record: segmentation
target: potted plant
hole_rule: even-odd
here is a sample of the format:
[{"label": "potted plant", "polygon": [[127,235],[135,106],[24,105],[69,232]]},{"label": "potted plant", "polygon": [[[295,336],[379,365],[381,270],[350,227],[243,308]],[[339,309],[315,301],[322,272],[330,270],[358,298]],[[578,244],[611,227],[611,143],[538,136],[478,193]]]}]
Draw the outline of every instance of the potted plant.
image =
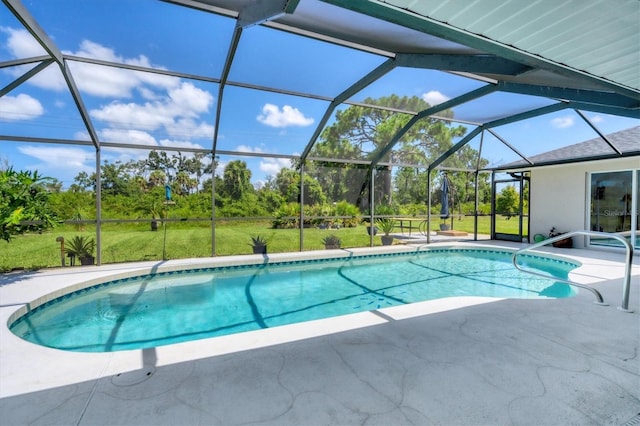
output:
[{"label": "potted plant", "polygon": [[[562,248],[572,248],[573,246],[573,242],[572,238],[566,238],[554,242],[551,244],[555,247]],[[552,227],[549,233],[549,237],[555,237],[564,234],[564,232],[562,232],[558,231],[555,227]]]},{"label": "potted plant", "polygon": [[374,225],[368,225],[366,226],[368,235],[373,235],[373,236],[377,235],[378,227]]},{"label": "potted plant", "polygon": [[157,203],[154,199],[150,205],[148,209],[148,211],[151,216],[151,231],[157,231],[158,227],[158,223],[157,219],[162,217],[161,216],[160,210]]},{"label": "potted plant", "polygon": [[253,247],[253,253],[256,254],[266,254],[267,252],[267,242],[262,236],[258,235],[259,236],[251,236],[252,242],[250,245]]},{"label": "potted plant", "polygon": [[341,242],[340,238],[334,235],[330,235],[325,237],[324,237],[322,241],[325,246],[325,249],[340,249]]},{"label": "potted plant", "polygon": [[86,236],[75,236],[67,241],[66,250],[71,260],[71,264],[74,265],[76,256],[80,261],[82,265],[93,265],[95,261],[94,252],[95,246],[95,242],[94,238]]},{"label": "potted plant", "polygon": [[391,245],[393,241],[393,236],[389,235],[392,230],[394,229],[395,225],[395,219],[389,218],[378,218],[376,222],[378,229],[384,233],[381,239],[383,245]]}]

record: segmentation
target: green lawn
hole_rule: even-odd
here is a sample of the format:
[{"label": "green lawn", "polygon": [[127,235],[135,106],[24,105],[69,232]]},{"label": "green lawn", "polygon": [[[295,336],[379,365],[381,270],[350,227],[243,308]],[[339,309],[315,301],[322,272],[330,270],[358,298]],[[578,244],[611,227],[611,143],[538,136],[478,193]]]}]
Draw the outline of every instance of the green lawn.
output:
[{"label": "green lawn", "polygon": [[[0,240],[0,271],[6,271],[18,268],[35,269],[46,267],[61,266],[60,246],[56,239],[60,235],[67,240],[76,235],[95,236],[95,229],[89,228],[80,231],[69,225],[63,225],[48,233],[17,236],[9,243]],[[102,231],[102,263],[112,263],[162,259],[165,234],[161,225],[156,232],[151,231],[148,224],[104,224]],[[299,231],[295,229],[270,229],[270,222],[252,222],[235,221],[219,224],[216,229],[216,255],[220,256],[252,253],[251,236],[260,235],[267,239],[269,253],[298,251],[300,247]],[[211,256],[211,230],[207,223],[200,225],[192,223],[168,223],[166,231],[165,255],[167,259]],[[314,228],[304,229],[304,250],[323,250],[322,238],[333,233],[342,239],[342,248],[364,247],[369,246],[369,238],[364,224],[356,227],[336,230],[323,230]],[[473,217],[464,217],[460,221],[456,216],[453,229],[473,232]],[[489,234],[489,216],[479,218],[479,234]],[[509,220],[500,225],[502,230],[509,228],[513,233],[517,232],[517,220]],[[438,230],[440,220],[433,221],[432,230]],[[379,236],[374,239],[374,245],[381,245]]]}]

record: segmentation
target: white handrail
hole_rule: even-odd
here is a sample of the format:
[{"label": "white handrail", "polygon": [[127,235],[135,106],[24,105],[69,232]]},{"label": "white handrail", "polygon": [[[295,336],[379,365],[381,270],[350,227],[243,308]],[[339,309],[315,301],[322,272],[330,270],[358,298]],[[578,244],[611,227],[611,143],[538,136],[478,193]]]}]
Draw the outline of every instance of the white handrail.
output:
[{"label": "white handrail", "polygon": [[619,309],[626,312],[634,312],[628,309],[631,277],[631,268],[633,257],[633,246],[624,238],[617,234],[611,233],[582,230],[565,233],[542,241],[516,251],[512,257],[512,262],[517,269],[524,272],[548,278],[552,278],[570,285],[586,289],[594,293],[597,299],[596,304],[605,305],[602,295],[594,288],[571,281],[524,269],[517,264],[517,257],[518,255],[536,248],[577,235],[592,236],[617,239],[622,242],[626,249],[625,274],[623,285],[623,292],[621,305]]}]

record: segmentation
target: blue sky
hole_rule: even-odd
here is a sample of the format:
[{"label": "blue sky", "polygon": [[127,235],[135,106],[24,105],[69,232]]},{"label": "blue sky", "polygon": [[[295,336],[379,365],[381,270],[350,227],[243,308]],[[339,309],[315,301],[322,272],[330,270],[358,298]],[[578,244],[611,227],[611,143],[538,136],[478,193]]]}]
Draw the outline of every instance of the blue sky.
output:
[{"label": "blue sky", "polygon": [[[68,54],[216,78],[220,76],[235,20],[153,0],[89,1],[61,0],[23,0],[25,6],[60,49]],[[214,129],[218,84],[132,71],[71,61],[70,67],[100,140],[144,145],[150,148],[175,147],[210,148]],[[234,81],[332,97],[336,96],[386,59],[376,55],[299,37],[255,25],[244,32],[228,79]],[[328,102],[301,97],[226,86],[217,148],[230,151],[292,155],[301,153],[327,108]],[[0,135],[88,140],[88,135],[57,66],[53,65],[0,99]],[[0,146],[0,157],[19,169],[38,169],[41,173],[60,179],[67,187],[79,171],[95,170],[94,149],[76,145],[1,142]],[[352,98],[354,102],[394,94],[421,97],[434,105],[485,84],[471,79],[430,70],[396,69]],[[572,110],[564,111],[494,129],[527,156],[598,136]],[[482,121],[549,104],[547,99],[498,93],[453,109],[457,118],[473,121]],[[45,52],[5,7],[0,4],[0,62],[41,55]],[[257,185],[289,163],[289,159],[222,156],[223,164],[239,157],[247,162]],[[637,125],[639,121],[600,114],[585,113],[605,134]],[[102,159],[111,161],[144,158],[148,152],[123,148],[103,148]],[[494,163],[515,160],[514,154],[493,140],[484,154]],[[0,83],[3,87],[34,66],[0,68]]]}]

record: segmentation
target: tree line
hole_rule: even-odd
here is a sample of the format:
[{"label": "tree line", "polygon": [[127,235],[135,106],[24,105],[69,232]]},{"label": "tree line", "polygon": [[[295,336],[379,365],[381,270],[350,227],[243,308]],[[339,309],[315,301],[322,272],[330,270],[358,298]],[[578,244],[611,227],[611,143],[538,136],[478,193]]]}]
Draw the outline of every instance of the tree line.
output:
[{"label": "tree line", "polygon": [[[355,105],[336,112],[335,121],[324,129],[305,162],[301,197],[301,175],[299,162],[293,161],[259,187],[252,185],[252,174],[245,161],[237,160],[228,162],[220,176],[213,173],[218,165],[210,153],[170,153],[152,150],[145,159],[127,161],[103,162],[100,167],[102,218],[158,218],[167,212],[163,205],[165,185],[170,185],[175,203],[171,210],[176,217],[211,217],[212,204],[216,206],[216,217],[250,217],[263,216],[281,218],[298,215],[301,198],[309,216],[356,216],[370,212],[370,178],[374,174],[373,197],[377,213],[400,214],[426,214],[427,166],[453,146],[454,140],[466,134],[466,127],[427,117],[419,120],[403,134],[391,150],[386,146],[413,116],[396,111],[423,111],[430,105],[419,97],[401,97],[394,95],[377,99],[366,99],[365,103],[380,106],[380,109]],[[64,220],[95,219],[96,176],[83,171],[78,174],[67,190],[56,179],[44,179],[37,183],[48,196],[47,201],[54,216]],[[456,198],[453,204],[466,213],[470,212],[475,193],[473,173],[449,172],[448,176]],[[478,157],[478,152],[466,145],[446,161],[447,168],[472,170],[486,165],[487,161]],[[479,184],[481,204],[490,201],[490,185],[485,176]],[[436,187],[441,175],[432,172],[431,189]],[[440,113],[452,118],[451,110]],[[390,166],[386,164],[400,164],[404,166]],[[361,163],[348,163],[359,159]]]}]

